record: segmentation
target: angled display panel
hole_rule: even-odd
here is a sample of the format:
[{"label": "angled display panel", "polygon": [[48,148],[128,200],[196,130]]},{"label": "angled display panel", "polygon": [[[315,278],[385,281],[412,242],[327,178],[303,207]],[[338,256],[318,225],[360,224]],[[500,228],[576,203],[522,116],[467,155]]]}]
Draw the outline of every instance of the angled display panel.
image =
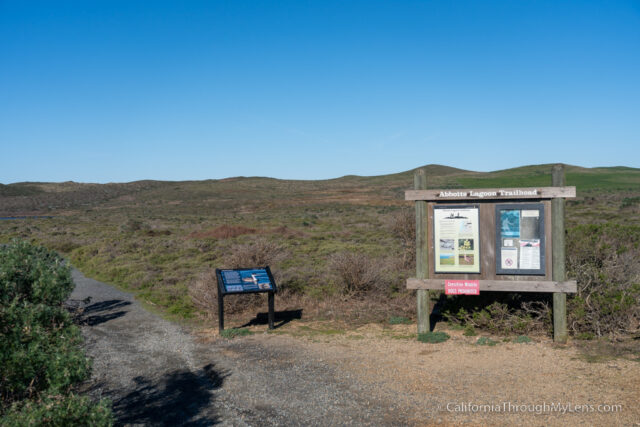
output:
[{"label": "angled display panel", "polygon": [[276,291],[276,286],[270,271],[269,266],[265,268],[243,269],[217,269],[216,273],[220,290],[223,294],[250,293]]}]

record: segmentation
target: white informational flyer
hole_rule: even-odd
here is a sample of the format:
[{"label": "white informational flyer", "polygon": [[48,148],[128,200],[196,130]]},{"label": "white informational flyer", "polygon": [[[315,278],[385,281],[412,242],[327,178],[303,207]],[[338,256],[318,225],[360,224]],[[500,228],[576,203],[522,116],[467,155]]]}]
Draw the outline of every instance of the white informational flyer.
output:
[{"label": "white informational flyer", "polygon": [[537,210],[522,210],[521,213],[521,215],[523,218],[528,217],[535,218],[539,218],[539,211]]},{"label": "white informational flyer", "polygon": [[518,248],[501,248],[501,269],[518,269]]},{"label": "white informational flyer", "polygon": [[433,212],[434,216],[434,268],[435,272],[480,273],[479,244],[479,208],[474,206],[445,208],[435,207]]},{"label": "white informational flyer", "polygon": [[520,240],[520,269],[525,269],[536,270],[540,268],[540,239],[532,239],[530,240]]}]

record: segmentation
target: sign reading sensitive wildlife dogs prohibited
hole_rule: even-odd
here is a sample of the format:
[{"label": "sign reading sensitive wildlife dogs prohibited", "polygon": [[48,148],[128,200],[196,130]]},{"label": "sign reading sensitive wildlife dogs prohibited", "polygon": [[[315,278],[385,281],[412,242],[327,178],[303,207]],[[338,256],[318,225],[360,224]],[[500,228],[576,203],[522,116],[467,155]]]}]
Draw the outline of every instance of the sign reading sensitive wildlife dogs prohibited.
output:
[{"label": "sign reading sensitive wildlife dogs prohibited", "polygon": [[479,280],[445,280],[445,295],[480,295]]}]

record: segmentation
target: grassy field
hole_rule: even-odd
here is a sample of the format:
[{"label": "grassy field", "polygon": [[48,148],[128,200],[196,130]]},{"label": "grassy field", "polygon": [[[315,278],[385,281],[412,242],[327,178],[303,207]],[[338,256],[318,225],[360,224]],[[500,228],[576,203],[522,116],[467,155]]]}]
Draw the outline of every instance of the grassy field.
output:
[{"label": "grassy field", "polygon": [[[195,320],[206,318],[208,314],[193,290],[211,281],[211,269],[240,263],[266,260],[271,264],[283,292],[278,309],[305,309],[305,316],[319,319],[346,318],[356,322],[379,321],[392,316],[414,316],[414,302],[403,288],[404,279],[412,273],[410,247],[398,224],[412,214],[412,204],[404,201],[404,190],[412,188],[413,170],[397,174],[369,177],[352,176],[320,181],[296,181],[254,177],[241,177],[218,180],[173,182],[143,181],[122,184],[26,183],[0,185],[0,217],[21,216],[54,216],[49,219],[0,220],[0,243],[19,238],[39,243],[63,253],[84,273],[135,293],[140,300],[170,317]],[[585,168],[566,166],[567,184],[578,186],[578,197],[567,202],[567,225],[614,223],[640,227],[640,168]],[[487,173],[466,171],[430,164],[426,169],[430,188],[468,188],[534,186],[550,186],[551,165],[530,166]],[[373,272],[375,277],[360,274],[363,284],[345,289],[345,263]],[[251,308],[255,302],[246,300],[231,308],[242,312],[243,304]],[[263,254],[250,253],[257,246],[263,247]],[[373,291],[363,293],[358,286]]]}]

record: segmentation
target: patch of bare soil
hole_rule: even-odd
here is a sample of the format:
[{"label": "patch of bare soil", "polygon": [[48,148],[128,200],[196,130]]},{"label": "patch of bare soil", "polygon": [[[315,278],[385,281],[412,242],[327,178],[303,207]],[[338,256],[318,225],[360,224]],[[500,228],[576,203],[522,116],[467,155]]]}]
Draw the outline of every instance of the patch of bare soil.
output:
[{"label": "patch of bare soil", "polygon": [[640,355],[636,352],[593,358],[576,344],[559,346],[547,339],[537,339],[530,343],[504,342],[495,337],[496,346],[481,346],[476,344],[478,337],[463,336],[461,331],[446,331],[452,338],[444,343],[428,344],[415,340],[415,325],[397,325],[389,326],[369,325],[347,332],[327,324],[287,324],[271,334],[257,334],[250,338],[267,347],[278,342],[280,346],[288,346],[327,362],[344,376],[372,387],[366,387],[373,400],[395,399],[394,405],[411,425],[640,425],[640,411],[637,400],[640,395]]}]

